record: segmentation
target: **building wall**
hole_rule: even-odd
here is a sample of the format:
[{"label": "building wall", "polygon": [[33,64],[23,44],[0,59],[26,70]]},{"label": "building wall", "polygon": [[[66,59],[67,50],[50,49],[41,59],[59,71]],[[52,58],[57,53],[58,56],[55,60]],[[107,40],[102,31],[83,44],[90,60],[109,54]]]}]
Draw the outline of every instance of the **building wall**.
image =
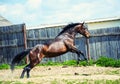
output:
[{"label": "building wall", "polygon": [[[88,28],[89,30],[100,29],[105,28],[116,27],[120,27],[120,18],[118,17],[114,17],[116,18],[111,18],[99,19],[95,20],[85,21],[86,24],[87,22]],[[62,27],[70,23],[64,23],[62,24],[54,24],[44,25],[29,27],[27,27],[27,30],[32,29],[36,29],[45,28],[49,28],[50,27],[55,28],[59,26],[60,27]]]},{"label": "building wall", "polygon": [[120,19],[116,19],[112,20],[108,20],[98,21],[92,22],[88,22],[88,27],[90,30],[97,29],[107,28],[112,27],[120,27]]}]

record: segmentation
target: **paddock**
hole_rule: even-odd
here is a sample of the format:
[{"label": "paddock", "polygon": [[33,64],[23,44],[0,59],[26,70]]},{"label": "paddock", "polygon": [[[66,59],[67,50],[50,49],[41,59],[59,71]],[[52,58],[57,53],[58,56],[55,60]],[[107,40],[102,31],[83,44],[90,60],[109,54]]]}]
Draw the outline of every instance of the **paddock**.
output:
[{"label": "paddock", "polygon": [[2,82],[4,84],[6,83],[11,84],[15,83],[16,84],[16,83],[23,84],[74,84],[86,82],[92,84],[93,84],[96,82],[94,81],[101,82],[97,84],[105,84],[107,80],[108,82],[109,80],[109,84],[112,84],[112,81],[114,81],[118,80],[117,83],[118,84],[120,83],[120,68],[104,67],[89,66],[83,67],[85,66],[78,66],[80,67],[74,66],[69,66],[65,67],[61,66],[38,66],[34,68],[31,72],[31,78],[27,79],[28,78],[20,79],[19,77],[21,73],[22,69],[15,69],[14,73],[13,73],[9,70],[0,70],[0,82]]},{"label": "paddock", "polygon": [[[107,80],[108,81],[118,81],[118,84],[120,83],[120,68],[103,67],[89,66],[85,67],[81,66],[79,67],[73,66],[69,66],[65,68],[61,66],[38,66],[40,67],[35,67],[31,72],[31,78],[27,79],[19,79],[22,69],[15,69],[14,74],[13,72],[12,74],[10,70],[0,70],[0,82],[7,83],[22,83],[20,84],[26,83],[31,84],[35,83],[50,84],[60,84],[73,83],[77,83],[86,81],[92,83],[95,81],[99,81],[105,84]],[[5,63],[10,64],[15,55],[20,52],[27,48],[30,48],[40,43],[45,43],[46,41],[50,41],[54,39],[57,34],[61,31],[64,25],[49,26],[40,28],[30,29],[26,29],[26,25],[24,24],[18,24],[16,25],[12,25],[0,27],[0,64],[1,64]],[[108,20],[96,22],[91,22],[91,25],[88,26],[88,30],[90,26],[96,23],[97,25],[99,22],[99,29],[90,30],[91,36],[88,41],[88,45],[86,42],[86,38],[80,35],[77,35],[75,42],[76,47],[84,52],[84,53],[88,58],[90,55],[90,59],[96,60],[101,56],[105,56],[110,58],[119,59],[120,59],[120,25],[118,25],[120,19],[111,19],[113,20]],[[58,57],[52,58],[47,58],[43,59],[43,63],[50,61],[55,62],[62,62],[70,60],[76,60],[77,58],[76,54],[71,53],[67,53]],[[102,25],[106,25],[104,27],[100,26]],[[91,26],[95,28],[97,26]],[[110,22],[114,21],[113,22],[113,23]],[[89,22],[86,23],[89,24]]]}]

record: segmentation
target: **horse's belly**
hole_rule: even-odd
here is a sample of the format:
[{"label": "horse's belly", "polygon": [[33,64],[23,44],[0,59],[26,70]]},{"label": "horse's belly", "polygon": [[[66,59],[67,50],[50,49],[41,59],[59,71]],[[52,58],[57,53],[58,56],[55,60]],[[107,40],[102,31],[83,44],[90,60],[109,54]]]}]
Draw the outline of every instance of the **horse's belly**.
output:
[{"label": "horse's belly", "polygon": [[50,45],[46,52],[45,56],[48,57],[53,57],[58,56],[62,54],[66,53],[67,49],[63,42],[57,42],[55,43]]},{"label": "horse's belly", "polygon": [[56,57],[61,55],[67,52],[62,52],[54,53],[56,52],[52,53],[51,52],[45,55],[46,58]]}]

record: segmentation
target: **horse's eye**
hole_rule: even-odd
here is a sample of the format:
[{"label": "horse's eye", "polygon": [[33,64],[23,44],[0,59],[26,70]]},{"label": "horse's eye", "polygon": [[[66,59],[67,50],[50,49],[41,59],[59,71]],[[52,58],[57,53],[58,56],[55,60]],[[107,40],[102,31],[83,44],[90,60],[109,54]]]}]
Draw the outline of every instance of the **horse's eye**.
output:
[{"label": "horse's eye", "polygon": [[86,30],[86,28],[83,28],[83,30]]}]

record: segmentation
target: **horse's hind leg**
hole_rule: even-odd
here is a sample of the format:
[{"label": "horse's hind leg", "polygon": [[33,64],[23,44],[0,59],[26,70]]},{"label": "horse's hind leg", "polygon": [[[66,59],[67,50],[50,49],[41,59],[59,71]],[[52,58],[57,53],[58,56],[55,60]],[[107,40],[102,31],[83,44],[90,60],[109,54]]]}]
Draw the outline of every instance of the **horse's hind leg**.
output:
[{"label": "horse's hind leg", "polygon": [[27,68],[27,78],[31,77],[30,76],[30,71],[32,68],[31,69],[30,64]]},{"label": "horse's hind leg", "polygon": [[26,71],[25,66],[21,74],[20,78],[23,78]]},{"label": "horse's hind leg", "polygon": [[24,78],[25,71],[26,73],[27,71],[27,77],[28,79],[30,77],[29,73],[31,69],[30,66],[30,64],[27,64],[29,65],[25,66],[21,74],[20,78]]}]

